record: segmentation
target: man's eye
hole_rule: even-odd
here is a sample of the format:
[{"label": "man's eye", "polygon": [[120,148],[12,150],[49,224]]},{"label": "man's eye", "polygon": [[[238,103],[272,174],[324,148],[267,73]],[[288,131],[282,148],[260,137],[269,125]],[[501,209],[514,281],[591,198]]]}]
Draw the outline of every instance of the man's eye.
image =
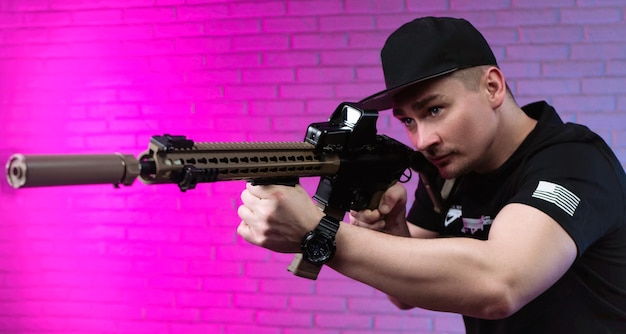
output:
[{"label": "man's eye", "polygon": [[436,106],[437,107],[432,107],[428,108],[428,112],[430,116],[435,116],[439,115],[442,111],[442,109],[441,108]]},{"label": "man's eye", "polygon": [[401,122],[407,127],[409,127],[413,125],[414,124],[414,120],[411,118],[404,118],[400,120],[402,121]]}]

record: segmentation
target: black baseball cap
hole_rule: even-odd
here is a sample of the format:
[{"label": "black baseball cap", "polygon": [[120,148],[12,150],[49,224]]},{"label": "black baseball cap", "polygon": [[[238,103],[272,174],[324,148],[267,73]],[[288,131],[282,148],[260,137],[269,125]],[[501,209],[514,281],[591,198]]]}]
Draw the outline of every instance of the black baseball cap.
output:
[{"label": "black baseball cap", "polygon": [[465,19],[446,17],[424,17],[416,19],[401,26],[388,37],[381,52],[381,57],[386,89],[364,99],[359,102],[364,109],[382,110],[391,108],[393,96],[411,85],[454,72],[460,69],[485,65],[498,65],[489,45],[481,33],[470,23]]}]

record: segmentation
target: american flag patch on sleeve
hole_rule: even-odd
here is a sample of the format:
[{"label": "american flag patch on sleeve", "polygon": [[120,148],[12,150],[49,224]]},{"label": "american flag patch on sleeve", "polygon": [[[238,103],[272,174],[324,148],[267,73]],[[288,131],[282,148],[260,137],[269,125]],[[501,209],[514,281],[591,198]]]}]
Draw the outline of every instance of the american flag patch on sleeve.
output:
[{"label": "american flag patch on sleeve", "polygon": [[573,216],[577,207],[580,202],[580,198],[563,186],[553,183],[545,181],[540,181],[537,187],[531,197],[542,199],[555,205],[571,216]]}]

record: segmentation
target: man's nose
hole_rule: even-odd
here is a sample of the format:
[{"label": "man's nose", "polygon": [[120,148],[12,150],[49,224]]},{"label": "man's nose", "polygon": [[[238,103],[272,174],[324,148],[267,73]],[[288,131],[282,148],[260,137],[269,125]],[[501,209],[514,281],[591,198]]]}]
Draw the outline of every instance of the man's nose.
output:
[{"label": "man's nose", "polygon": [[411,139],[417,150],[422,152],[426,151],[436,144],[440,141],[439,137],[435,131],[430,127],[421,125],[423,126],[418,126],[417,131],[413,134]]}]

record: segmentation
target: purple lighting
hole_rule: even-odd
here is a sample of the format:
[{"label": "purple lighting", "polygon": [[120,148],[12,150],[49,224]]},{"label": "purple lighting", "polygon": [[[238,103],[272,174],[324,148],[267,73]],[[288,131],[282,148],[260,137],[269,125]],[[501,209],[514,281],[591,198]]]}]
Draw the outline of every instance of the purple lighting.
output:
[{"label": "purple lighting", "polygon": [[[123,153],[137,155],[146,150],[151,136],[165,133],[184,135],[196,141],[302,141],[308,123],[325,121],[340,102],[358,100],[384,87],[378,54],[385,37],[402,22],[423,15],[464,16],[477,25],[490,41],[519,103],[548,98],[566,119],[587,124],[602,135],[624,161],[626,157],[626,39],[614,31],[626,29],[623,7],[580,0],[556,6],[539,2],[508,1],[496,2],[442,1],[278,0],[274,1],[166,0],[0,0],[0,163],[4,163],[11,153]],[[238,181],[202,185],[182,194],[175,185],[148,186],[136,181],[132,186],[116,189],[108,185],[13,189],[1,181],[0,194],[0,333],[182,333],[343,334],[366,333],[464,333],[460,316],[421,310],[397,311],[383,294],[325,268],[316,282],[296,277],[285,270],[292,256],[272,253],[249,245],[237,236],[239,195],[245,183]],[[387,113],[380,113],[378,130],[406,143],[404,128]],[[316,179],[301,180],[313,194]]]}]

